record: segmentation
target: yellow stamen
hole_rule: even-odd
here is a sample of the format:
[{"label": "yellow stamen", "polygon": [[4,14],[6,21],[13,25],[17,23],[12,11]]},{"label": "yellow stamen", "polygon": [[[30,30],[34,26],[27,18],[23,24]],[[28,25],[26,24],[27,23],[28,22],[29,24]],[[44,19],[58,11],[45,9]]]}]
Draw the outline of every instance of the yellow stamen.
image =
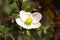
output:
[{"label": "yellow stamen", "polygon": [[26,25],[31,25],[33,21],[32,18],[28,17],[25,22]]}]

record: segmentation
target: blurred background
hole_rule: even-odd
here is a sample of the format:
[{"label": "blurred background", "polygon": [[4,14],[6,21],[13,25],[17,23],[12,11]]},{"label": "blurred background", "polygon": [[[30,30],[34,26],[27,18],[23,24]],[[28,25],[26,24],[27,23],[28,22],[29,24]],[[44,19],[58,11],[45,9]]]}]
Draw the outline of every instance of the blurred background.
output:
[{"label": "blurred background", "polygon": [[[0,40],[60,40],[60,0],[0,0]],[[33,29],[29,30],[22,28],[18,25],[16,24],[15,19],[20,16],[17,15],[19,15],[19,11],[22,11],[20,10],[28,11],[32,13],[35,12],[40,12],[42,14],[42,18],[40,22],[42,23],[41,27],[37,29]]]}]

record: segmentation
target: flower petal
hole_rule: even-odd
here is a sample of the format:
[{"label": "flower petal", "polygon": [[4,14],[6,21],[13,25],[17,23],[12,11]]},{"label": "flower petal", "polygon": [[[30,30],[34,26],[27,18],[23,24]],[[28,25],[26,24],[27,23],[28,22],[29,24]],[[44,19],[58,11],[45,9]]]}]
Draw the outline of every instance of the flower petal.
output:
[{"label": "flower petal", "polygon": [[24,22],[19,18],[17,18],[16,21],[16,23],[20,26],[24,25]]},{"label": "flower petal", "polygon": [[35,28],[39,28],[41,25],[41,23],[37,22],[39,23],[33,24],[33,30]]},{"label": "flower petal", "polygon": [[33,15],[29,12],[27,12],[29,17],[31,17]]},{"label": "flower petal", "polygon": [[18,12],[20,13],[20,17],[24,22],[28,16],[28,13],[22,10],[23,11]]},{"label": "flower petal", "polygon": [[24,27],[22,28],[28,29],[32,29],[32,26],[25,25],[21,27]]},{"label": "flower petal", "polygon": [[23,25],[22,27],[26,29],[32,29],[39,28],[41,25],[41,23],[35,23],[37,24],[27,25]]},{"label": "flower petal", "polygon": [[34,13],[33,14],[33,19],[35,23],[36,23],[40,21],[42,17],[41,13],[36,12]]}]

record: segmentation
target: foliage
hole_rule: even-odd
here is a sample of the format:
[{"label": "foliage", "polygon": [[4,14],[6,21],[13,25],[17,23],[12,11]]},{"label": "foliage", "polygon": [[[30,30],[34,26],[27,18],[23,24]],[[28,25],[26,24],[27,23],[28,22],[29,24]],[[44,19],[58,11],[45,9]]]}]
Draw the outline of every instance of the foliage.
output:
[{"label": "foliage", "polygon": [[[43,1],[42,0],[37,0],[37,1],[40,1],[41,4],[43,2],[44,7],[38,3],[35,3],[35,1],[30,1],[30,0],[0,0],[0,6],[1,8],[0,9],[1,11],[0,11],[0,15],[3,15],[6,14],[5,16],[0,16],[0,39],[3,36],[4,39],[6,37],[6,40],[14,40],[15,39],[15,40],[53,40],[53,32],[51,31],[51,29],[55,23],[55,19],[54,18],[55,18],[55,15],[54,12],[50,8],[53,8],[53,6],[49,5],[51,2],[50,0],[43,0]],[[20,10],[25,10],[25,11],[34,12],[35,11],[41,12],[41,14],[43,15],[43,17],[41,21],[42,22],[42,26],[40,28],[37,29],[31,29],[31,30],[24,29],[19,26],[16,24],[15,19],[18,17],[19,17],[19,12]],[[10,36],[8,35],[8,36],[5,35],[9,34],[13,36]],[[39,6],[41,6],[41,9],[38,8]],[[42,11],[43,8],[45,9]],[[35,8],[36,10],[34,10]],[[8,15],[7,17],[6,15]],[[21,9],[21,8],[23,8]],[[46,9],[48,9],[46,10]],[[3,21],[3,20],[5,20]],[[44,24],[44,23],[46,23]],[[21,4],[20,4],[21,3]],[[31,4],[32,3],[32,4]],[[38,4],[38,5],[37,5]],[[45,5],[44,4],[45,4]],[[49,7],[50,6],[50,7]],[[21,8],[20,8],[21,7]],[[10,33],[11,33],[11,34]],[[4,35],[3,35],[4,34]],[[2,40],[2,39],[1,40]]]}]

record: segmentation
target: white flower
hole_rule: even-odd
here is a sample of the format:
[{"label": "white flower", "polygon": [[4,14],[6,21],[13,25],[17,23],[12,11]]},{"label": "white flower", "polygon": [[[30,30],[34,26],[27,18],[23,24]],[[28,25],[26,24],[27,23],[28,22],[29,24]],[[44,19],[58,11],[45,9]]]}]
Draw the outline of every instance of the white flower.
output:
[{"label": "white flower", "polygon": [[42,25],[41,24],[39,21],[41,20],[42,16],[40,13],[36,12],[32,14],[30,12],[26,12],[22,10],[23,11],[18,12],[21,14],[19,14],[20,16],[21,17],[16,19],[16,23],[20,26],[26,29],[31,29],[38,28]]}]

